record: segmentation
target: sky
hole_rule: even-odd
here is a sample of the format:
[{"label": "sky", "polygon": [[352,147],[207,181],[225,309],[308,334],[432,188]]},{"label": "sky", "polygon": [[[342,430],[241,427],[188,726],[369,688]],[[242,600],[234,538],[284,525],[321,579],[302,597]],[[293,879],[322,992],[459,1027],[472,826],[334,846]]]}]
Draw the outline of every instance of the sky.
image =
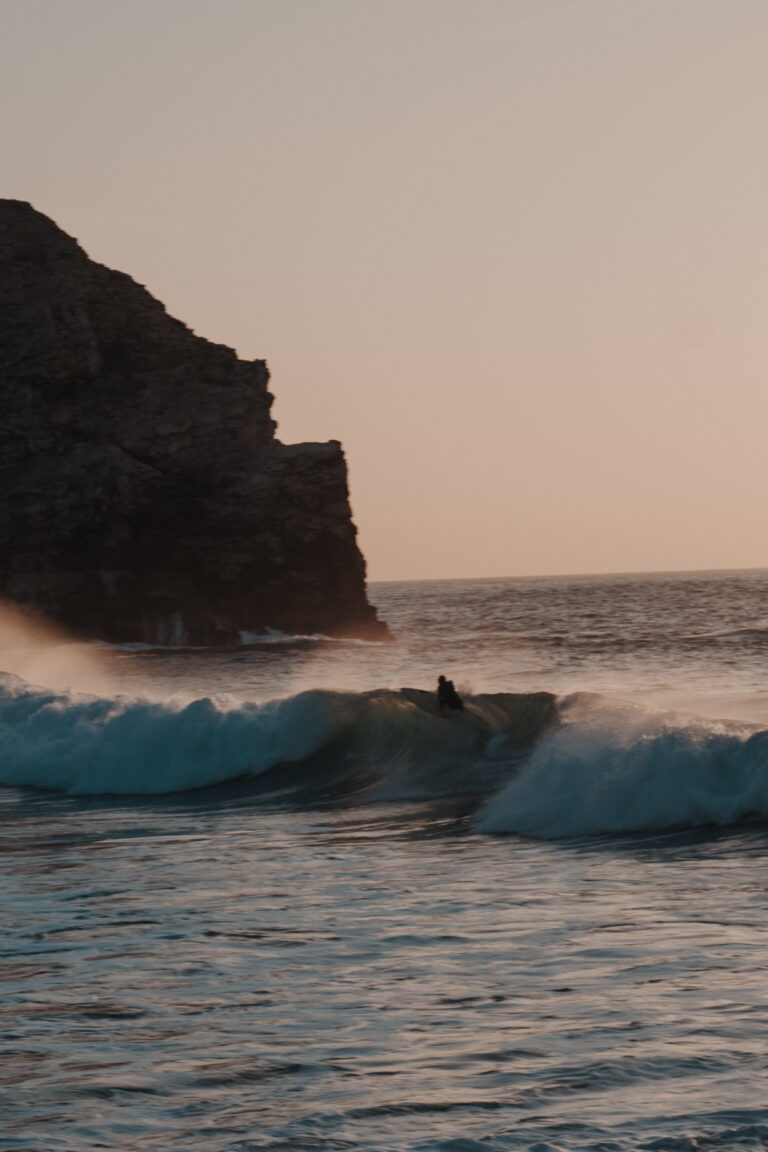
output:
[{"label": "sky", "polygon": [[279,437],[287,442],[340,439],[347,453],[353,511],[372,580],[766,567],[768,300],[768,4],[763,0],[0,0],[0,196],[29,200],[79,241],[92,258],[131,274],[199,334],[270,363]]}]

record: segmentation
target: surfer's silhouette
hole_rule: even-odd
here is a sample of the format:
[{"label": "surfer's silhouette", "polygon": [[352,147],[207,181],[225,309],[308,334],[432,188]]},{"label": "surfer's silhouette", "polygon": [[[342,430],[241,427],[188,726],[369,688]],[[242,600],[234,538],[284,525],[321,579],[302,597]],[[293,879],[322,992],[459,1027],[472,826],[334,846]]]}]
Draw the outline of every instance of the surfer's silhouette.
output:
[{"label": "surfer's silhouette", "polygon": [[464,706],[462,701],[458,694],[452,681],[446,679],[444,675],[440,675],[438,679],[437,695],[439,711],[443,711],[444,707],[450,710],[463,710]]}]

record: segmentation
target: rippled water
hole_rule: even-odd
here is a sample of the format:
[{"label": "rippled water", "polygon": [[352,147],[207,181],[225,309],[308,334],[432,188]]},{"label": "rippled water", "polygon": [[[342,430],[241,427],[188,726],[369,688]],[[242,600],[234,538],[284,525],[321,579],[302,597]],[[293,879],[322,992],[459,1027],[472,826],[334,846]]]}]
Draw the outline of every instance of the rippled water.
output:
[{"label": "rippled water", "polygon": [[185,654],[159,652],[141,659],[125,653],[119,671],[123,687],[161,684],[164,690],[200,693],[227,692],[250,699],[289,694],[310,686],[362,690],[411,684],[432,687],[439,671],[447,671],[463,688],[480,692],[546,690],[562,693],[584,690],[609,692],[626,698],[688,708],[699,714],[745,718],[768,724],[768,569],[743,572],[605,576],[503,580],[396,582],[372,586],[372,597],[397,634],[395,644],[326,644],[310,640],[291,644],[276,642],[234,653]]},{"label": "rippled water", "polygon": [[[3,1022],[0,1073],[0,1148],[28,1152],[185,1149],[199,1151],[360,1149],[366,1152],[499,1152],[511,1149],[753,1149],[768,1146],[768,1102],[765,1098],[768,808],[762,729],[768,726],[766,572],[702,576],[388,585],[374,591],[401,638],[392,646],[275,643],[237,652],[109,655],[123,691],[152,691],[155,705],[120,704],[115,728],[110,712],[61,693],[37,695],[12,684],[0,720],[4,773],[58,761],[104,757],[122,786],[131,767],[176,780],[195,755],[198,772],[218,765],[217,786],[163,795],[80,795],[7,786],[0,794]],[[442,670],[473,691],[584,693],[564,709],[562,726],[510,755],[499,733],[476,732],[460,758],[449,759],[452,722],[411,714],[392,692],[371,699],[327,692],[429,685]],[[258,700],[323,688],[288,705],[293,736],[323,721],[310,754],[247,776],[226,767],[267,732]],[[537,807],[596,819],[589,835],[541,839],[516,834],[514,824]],[[201,692],[235,695],[213,739],[215,713],[182,709]],[[600,821],[620,819],[628,805],[645,815],[646,827],[613,834]],[[507,834],[486,834],[479,814],[491,810]],[[175,692],[180,705],[156,703]]]}]

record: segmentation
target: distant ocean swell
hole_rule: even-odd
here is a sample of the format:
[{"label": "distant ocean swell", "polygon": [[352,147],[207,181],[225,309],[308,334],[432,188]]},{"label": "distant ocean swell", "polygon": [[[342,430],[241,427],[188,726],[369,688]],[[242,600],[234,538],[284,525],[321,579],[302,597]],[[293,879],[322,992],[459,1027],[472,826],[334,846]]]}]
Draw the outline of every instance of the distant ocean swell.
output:
[{"label": "distant ocean swell", "polygon": [[420,798],[468,794],[479,797],[471,828],[478,833],[516,833],[544,839],[768,819],[768,732],[654,714],[598,696],[580,695],[560,700],[556,722],[551,724],[534,693],[527,714],[524,697],[501,694],[472,697],[468,713],[447,719],[428,715],[391,689],[362,693],[313,690],[273,702],[232,706],[205,698],[186,705],[127,698],[97,698],[44,691],[9,675],[0,680],[0,785],[46,789],[84,795],[146,795],[185,792],[296,765],[292,786],[315,789],[326,784],[359,800]]}]

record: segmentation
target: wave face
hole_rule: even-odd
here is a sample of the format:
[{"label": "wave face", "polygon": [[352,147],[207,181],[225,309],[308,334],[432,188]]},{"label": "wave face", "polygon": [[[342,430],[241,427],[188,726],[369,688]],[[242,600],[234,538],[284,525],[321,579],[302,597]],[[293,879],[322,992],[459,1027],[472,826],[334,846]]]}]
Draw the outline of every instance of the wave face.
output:
[{"label": "wave face", "polygon": [[315,692],[265,705],[243,705],[229,710],[206,698],[184,706],[123,698],[93,698],[34,689],[17,678],[5,676],[0,684],[0,784],[44,788],[79,794],[155,794],[182,791],[212,785],[250,773],[258,774],[277,764],[294,762],[305,758],[326,739],[333,722],[333,708]]},{"label": "wave face", "polygon": [[476,831],[516,833],[542,838],[554,838],[660,829],[684,826],[726,825],[768,818],[768,731],[748,732],[744,726],[682,720],[678,717],[652,714],[629,705],[611,704],[604,698],[578,695],[562,703],[560,726],[540,741],[525,766],[499,793],[486,801],[475,818]]},{"label": "wave face", "polygon": [[425,714],[397,692],[384,690],[365,693],[313,690],[273,702],[230,705],[206,698],[185,705],[119,697],[106,699],[51,692],[32,687],[15,676],[0,679],[0,785],[51,789],[76,794],[162,794],[200,788],[247,776],[258,776],[281,765],[302,764],[314,775],[311,784],[331,783],[340,776],[379,789],[388,796],[444,794],[474,788],[508,770],[521,749],[554,718],[554,698],[543,694],[478,696],[469,713],[454,722]]}]

